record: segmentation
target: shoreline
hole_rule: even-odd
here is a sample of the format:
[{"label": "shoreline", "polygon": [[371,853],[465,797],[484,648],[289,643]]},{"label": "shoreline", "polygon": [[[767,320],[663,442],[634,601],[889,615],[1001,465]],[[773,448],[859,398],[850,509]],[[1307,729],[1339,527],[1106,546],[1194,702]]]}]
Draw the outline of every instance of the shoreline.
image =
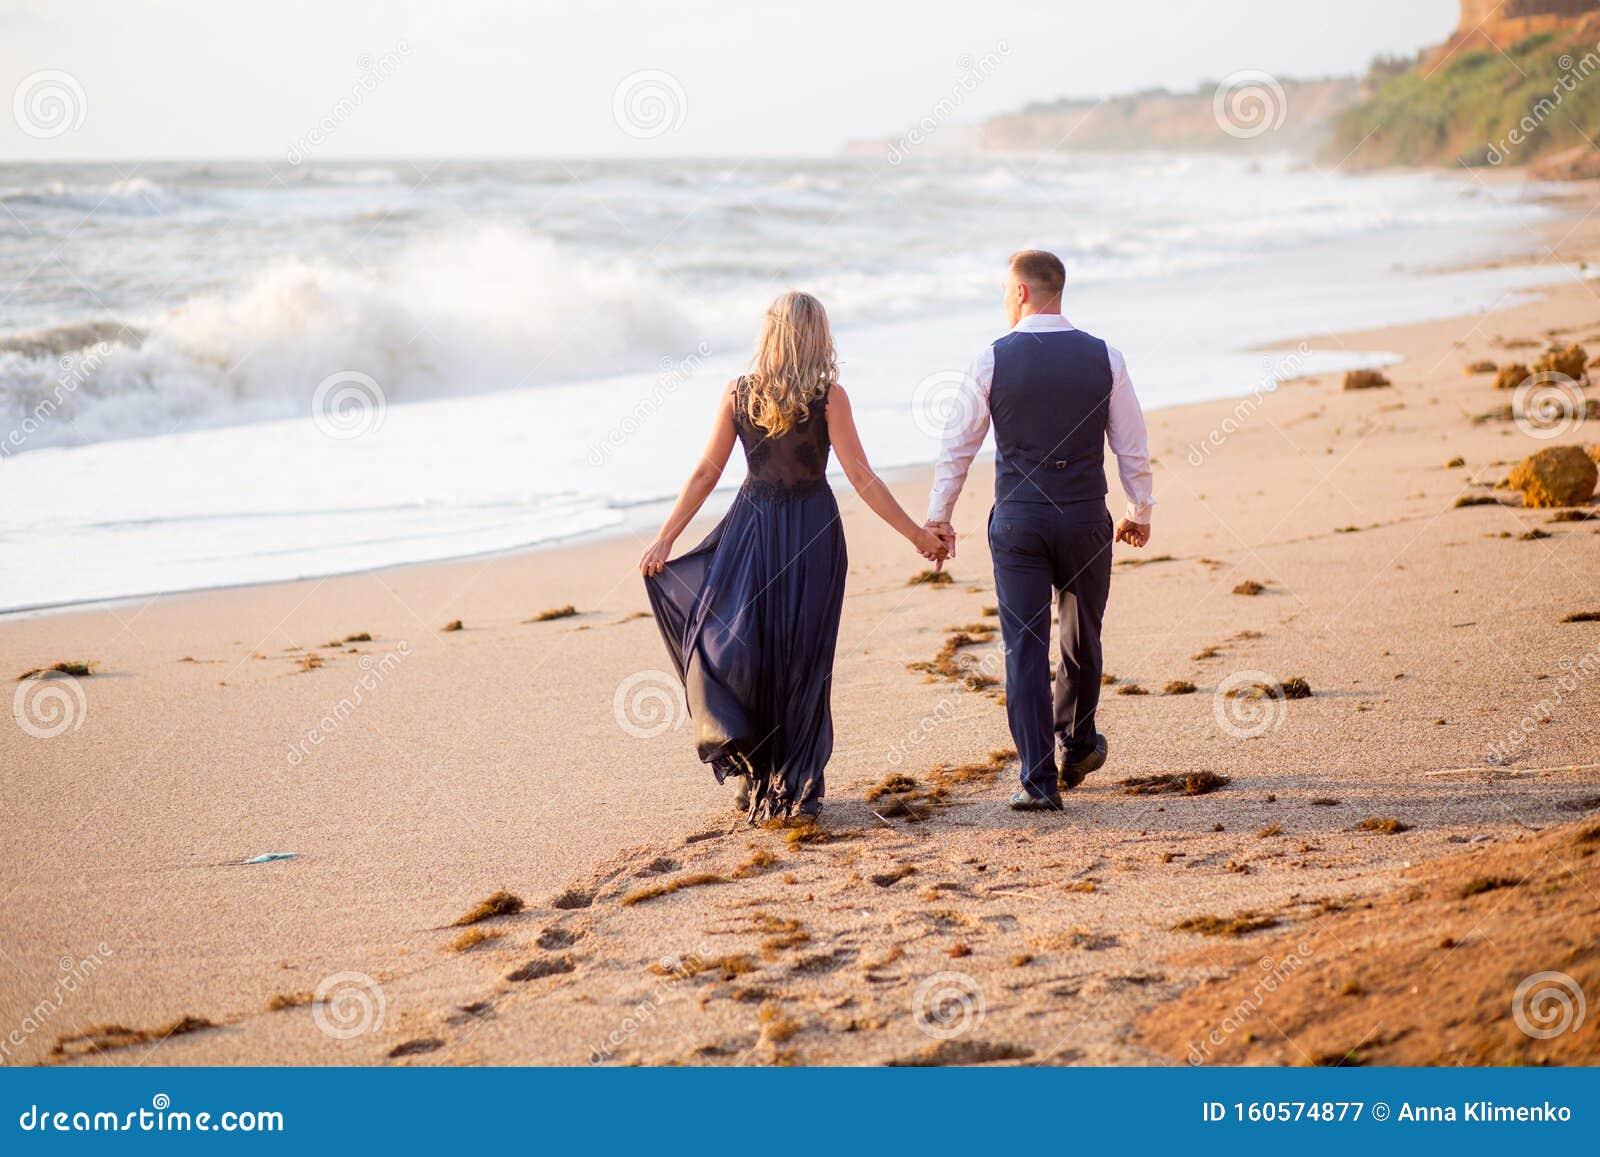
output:
[{"label": "shoreline", "polygon": [[[0,623],[43,616],[114,609],[148,601],[405,570],[414,567],[445,566],[561,550],[633,536],[651,527],[672,504],[674,495],[609,505],[606,509],[620,516],[615,524],[593,529],[579,529],[524,544],[444,556],[322,571],[275,579],[251,579],[173,590],[152,590],[99,598],[39,603],[0,610]],[[1405,357],[1391,350],[1358,343],[1354,339],[1387,332],[1391,327],[1297,335],[1237,349],[1234,354],[1297,354],[1304,358],[1330,354],[1329,346],[1352,346],[1348,366],[1341,364],[1332,373],[1351,368],[1387,368],[1404,363]],[[1252,384],[1218,396],[1145,407],[1146,415],[1182,412],[1261,396],[1298,381],[1327,376],[1329,369],[1311,370],[1291,365],[1283,377],[1270,370]],[[907,483],[925,476],[933,464],[931,460],[879,468],[879,474],[892,484]],[[1526,261],[1480,262],[1426,269],[1428,275],[1482,271],[1510,267],[1534,267]],[[720,487],[707,502],[706,514],[724,511],[738,489],[736,485]],[[1484,312],[1452,314],[1413,324],[1427,325],[1483,316]],[[828,478],[836,490],[846,482],[834,467]],[[985,448],[976,461],[992,467],[993,452]],[[1541,295],[1549,289],[1508,290],[1505,297],[1517,293]],[[1588,276],[1600,278],[1600,269]],[[1554,233],[1556,224],[1545,227]]]},{"label": "shoreline", "polygon": [[[987,992],[986,1053],[940,1053],[931,1062],[1182,1063],[1180,1036],[1206,1020],[1204,1000],[1274,937],[1308,935],[1314,968],[1344,960],[1343,940],[1386,960],[1395,931],[1350,926],[1366,902],[1406,923],[1397,896],[1420,874],[1452,881],[1482,848],[1509,874],[1532,827],[1559,832],[1600,784],[1592,762],[1600,680],[1564,693],[1512,768],[1490,768],[1484,756],[1600,637],[1561,616],[1587,608],[1600,546],[1592,527],[1505,505],[1455,510],[1457,495],[1481,494],[1535,444],[1510,425],[1470,421],[1502,398],[1463,363],[1510,356],[1494,339],[1600,332],[1592,288],[1575,283],[1497,313],[1338,336],[1402,353],[1391,389],[1348,393],[1326,374],[1284,383],[1198,467],[1183,449],[1227,421],[1242,395],[1150,411],[1159,506],[1151,548],[1116,551],[1102,716],[1113,763],[1070,797],[1067,816],[1036,821],[1000,810],[1014,767],[997,694],[913,675],[960,624],[982,623],[993,596],[981,529],[990,465],[976,466],[956,519],[963,536],[949,586],[906,585],[922,563],[842,491],[851,560],[834,695],[837,740],[820,838],[743,828],[694,756],[669,699],[629,699],[666,661],[635,572],[630,534],[542,549],[0,619],[0,638],[18,671],[70,658],[99,662],[70,730],[46,740],[2,729],[12,824],[0,843],[0,891],[17,967],[0,985],[6,1025],[41,1002],[62,957],[111,948],[103,968],[6,1058],[31,1063],[384,1063],[398,1047],[416,1063],[580,1063],[666,976],[682,997],[614,1047],[615,1063],[871,1063],[923,1055],[915,995],[931,977],[958,970]],[[1560,945],[1528,931],[1508,889],[1485,894],[1505,953],[1480,967],[1469,922],[1448,931],[1465,946],[1391,981],[1362,977],[1373,1004],[1308,981],[1295,998],[1414,1028],[1401,1043],[1361,1043],[1378,1061],[1441,1039],[1422,999],[1392,987],[1468,976],[1501,1006],[1500,977],[1556,966]],[[1313,696],[1286,705],[1276,725],[1244,738],[1225,731],[1227,681],[1252,673],[1306,678]],[[387,1015],[347,1040],[319,1029],[316,1002],[268,1009],[353,972],[381,991]],[[57,1040],[108,1023],[156,1028],[190,1014],[222,1026],[140,1045],[52,1055]],[[452,921],[498,888],[525,898],[525,911],[484,923],[497,937],[457,952]],[[1122,780],[1205,770],[1230,781],[1207,795],[1131,795]],[[1175,929],[1185,920],[1250,912],[1276,923],[1213,942]],[[1361,1042],[1269,1009],[1308,1054]],[[918,781],[911,822],[874,797],[892,767]],[[1600,255],[1600,224],[1583,219],[1552,247],[1571,262]],[[1225,1053],[1246,1063],[1294,1063],[1295,1047],[1268,1036]],[[923,467],[892,484],[913,511],[925,494]],[[576,615],[539,624],[526,618],[570,602]],[[1358,826],[1387,816],[1404,823],[1391,835]],[[296,859],[246,866],[247,858],[282,850]],[[992,640],[967,651],[989,671]],[[1169,1008],[1182,1033],[1148,1019]]]},{"label": "shoreline", "polygon": [[[651,462],[673,459],[704,433],[693,419],[701,396],[733,363],[720,353],[709,360],[703,382],[685,378],[671,414],[649,417],[649,429],[629,434],[631,463],[614,454],[603,472],[585,468],[581,453],[557,453],[545,465],[511,473],[487,465],[526,451],[521,441],[484,431],[538,429],[552,407],[584,404],[578,387],[487,393],[461,401],[419,398],[389,407],[387,428],[356,446],[333,454],[306,422],[292,418],[160,443],[111,439],[62,457],[45,448],[15,458],[10,475],[18,493],[37,493],[40,503],[9,515],[18,571],[4,592],[12,614],[90,607],[114,600],[348,574],[400,565],[479,558],[585,540],[588,534],[628,533],[638,518],[632,496],[656,493],[666,502],[678,479],[665,479]],[[1219,249],[1200,262],[1242,262],[1255,274],[1221,273],[1242,295],[1232,313],[1256,322],[1171,324],[1199,294],[1215,294],[1215,276],[1176,272],[1153,287],[1118,291],[1114,282],[1090,290],[1080,323],[1147,352],[1135,370],[1148,408],[1248,395],[1259,372],[1252,355],[1266,335],[1280,346],[1318,320],[1313,286],[1365,275],[1383,259],[1369,242],[1348,253],[1315,240],[1322,226],[1308,226],[1288,252]],[[906,419],[906,383],[927,377],[930,366],[955,367],[995,333],[985,312],[963,310],[872,324],[849,336],[857,403],[868,445],[882,463],[928,462],[932,449]],[[1445,314],[1494,300],[1501,282],[1442,272],[1460,263],[1450,254],[1507,253],[1527,211],[1496,195],[1497,209],[1457,178],[1448,191],[1411,189],[1407,205],[1436,203],[1448,212],[1457,195],[1467,218],[1500,221],[1494,243],[1452,242],[1408,215],[1395,224],[1416,267],[1377,277],[1386,288],[1359,309],[1350,293],[1335,294],[1335,318],[1345,321]],[[657,392],[644,377],[621,375],[590,380],[593,420],[573,428],[578,447],[639,398]],[[95,477],[143,478],[168,457],[168,472],[212,479],[213,498],[199,499],[166,485],[123,500],[113,493],[96,518]],[[1314,354],[1311,367],[1345,369],[1388,361],[1336,351]],[[1293,300],[1277,312],[1254,286],[1284,278],[1299,288]],[[57,564],[75,533],[85,559],[72,569]],[[420,474],[395,479],[392,463],[415,460]],[[269,494],[254,471],[281,474]],[[1377,193],[1345,193],[1368,210]],[[298,525],[279,516],[303,510],[308,521]]]}]

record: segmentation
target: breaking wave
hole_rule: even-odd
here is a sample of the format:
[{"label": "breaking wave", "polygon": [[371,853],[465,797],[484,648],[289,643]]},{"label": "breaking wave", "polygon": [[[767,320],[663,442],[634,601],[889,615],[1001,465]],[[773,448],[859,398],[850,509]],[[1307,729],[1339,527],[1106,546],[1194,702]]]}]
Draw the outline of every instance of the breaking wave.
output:
[{"label": "breaking wave", "polygon": [[446,397],[654,367],[663,356],[681,355],[702,340],[687,314],[654,278],[624,267],[586,264],[520,225],[486,225],[419,239],[377,270],[294,258],[275,263],[234,289],[196,297],[156,317],[104,319],[0,336],[0,393],[13,425],[42,412],[71,420],[36,423],[25,448],[164,433],[178,426],[211,426],[305,415],[319,381],[344,370],[374,378],[390,402]]}]

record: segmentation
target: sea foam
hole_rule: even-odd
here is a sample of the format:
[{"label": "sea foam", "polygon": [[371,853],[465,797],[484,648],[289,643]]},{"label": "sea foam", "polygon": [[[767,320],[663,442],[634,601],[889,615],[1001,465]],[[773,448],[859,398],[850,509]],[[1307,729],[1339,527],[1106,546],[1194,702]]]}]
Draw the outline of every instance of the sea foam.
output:
[{"label": "sea foam", "polygon": [[[294,258],[272,263],[233,288],[198,296],[157,316],[78,323],[19,333],[0,340],[0,397],[7,398],[13,424],[49,401],[65,421],[46,423],[28,442],[26,449],[161,433],[178,426],[208,426],[304,415],[320,380],[348,370],[372,377],[390,403],[462,395],[646,368],[694,349],[701,338],[660,282],[625,265],[587,263],[520,225],[495,223],[420,237],[379,268]],[[63,360],[82,350],[93,367],[72,390],[61,389]]]}]

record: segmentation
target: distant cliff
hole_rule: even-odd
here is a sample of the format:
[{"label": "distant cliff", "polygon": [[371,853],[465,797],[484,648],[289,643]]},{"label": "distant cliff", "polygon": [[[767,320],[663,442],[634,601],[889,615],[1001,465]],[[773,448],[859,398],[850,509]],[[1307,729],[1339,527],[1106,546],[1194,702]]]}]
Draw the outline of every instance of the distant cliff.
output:
[{"label": "distant cliff", "polygon": [[[1600,155],[1592,143],[1600,133],[1600,3],[1577,3],[1572,0],[1507,0],[1496,9],[1477,0],[1463,0],[1463,24],[1449,40],[1414,66],[1371,78],[1369,97],[1341,114],[1324,156],[1352,168],[1433,164],[1478,166],[1533,165],[1538,175],[1579,176],[1600,174]],[[1495,13],[1486,23],[1474,19],[1485,6]]]},{"label": "distant cliff", "polygon": [[[1530,166],[1536,177],[1600,176],[1600,0],[1461,0],[1460,22],[1439,46],[1411,58],[1379,60],[1365,77],[1296,81],[1245,71],[1187,93],[1155,90],[1101,100],[1067,99],[1034,104],[975,126],[951,124],[911,142],[921,149],[964,152],[976,149],[1011,152],[1280,150],[1322,154],[1326,162],[1350,169],[1403,165]],[[854,142],[850,152],[885,152],[895,164],[911,151],[904,137],[898,142]]]},{"label": "distant cliff", "polygon": [[1150,91],[1103,100],[1064,100],[1030,105],[1017,112],[992,118],[981,126],[978,143],[986,150],[1039,152],[1160,150],[1177,151],[1232,151],[1253,147],[1276,150],[1312,149],[1326,141],[1336,116],[1360,100],[1362,83],[1350,77],[1296,82],[1257,74],[1231,78],[1226,84],[1206,84],[1191,92]]},{"label": "distant cliff", "polygon": [[1429,64],[1435,64],[1461,49],[1476,50],[1508,47],[1539,33],[1555,31],[1600,10],[1600,0],[1460,0],[1461,18],[1457,28],[1450,38],[1429,57]]}]

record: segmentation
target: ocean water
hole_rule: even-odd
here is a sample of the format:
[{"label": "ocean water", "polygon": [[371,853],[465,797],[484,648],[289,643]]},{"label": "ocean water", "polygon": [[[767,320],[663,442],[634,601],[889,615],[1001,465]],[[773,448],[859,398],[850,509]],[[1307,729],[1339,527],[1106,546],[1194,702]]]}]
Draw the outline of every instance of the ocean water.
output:
[{"label": "ocean water", "polygon": [[1336,175],[1290,162],[1145,155],[1110,157],[761,160],[438,162],[286,165],[0,166],[0,611],[297,577],[510,549],[604,531],[671,497],[700,451],[717,391],[745,365],[763,305],[785,287],[808,288],[827,303],[868,451],[881,468],[931,461],[940,396],[974,352],[1004,329],[997,302],[1004,257],[1017,247],[1050,247],[1068,261],[1068,315],[1123,348],[1147,408],[1246,393],[1268,378],[1386,361],[1384,351],[1313,347],[1294,358],[1249,351],[1302,336],[1493,309],[1580,273],[1556,266],[1459,267],[1533,248],[1530,229],[1549,213],[1526,191],[1437,174]]}]

